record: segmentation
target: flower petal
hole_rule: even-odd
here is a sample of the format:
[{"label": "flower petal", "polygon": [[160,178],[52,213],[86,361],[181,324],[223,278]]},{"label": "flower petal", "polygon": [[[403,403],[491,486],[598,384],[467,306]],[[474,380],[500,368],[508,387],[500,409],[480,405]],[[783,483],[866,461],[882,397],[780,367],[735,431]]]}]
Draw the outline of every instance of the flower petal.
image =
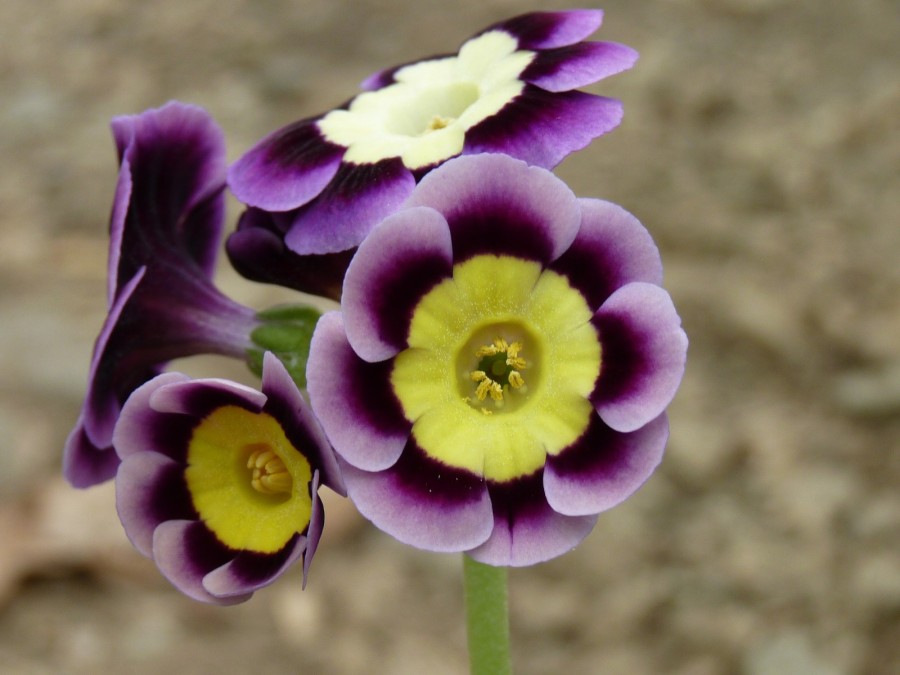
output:
[{"label": "flower petal", "polygon": [[246,278],[258,282],[278,285],[311,294],[339,300],[342,280],[355,249],[329,254],[300,256],[286,247],[283,233],[275,223],[275,214],[256,209],[250,208],[239,219],[236,231],[230,235],[226,242],[226,249],[230,262],[237,272]]},{"label": "flower petal", "polygon": [[535,12],[521,15],[495,24],[484,31],[501,30],[508,32],[518,39],[520,49],[549,49],[568,45],[579,41],[596,31],[602,23],[603,14],[602,10],[571,10],[554,12]]},{"label": "flower petal", "polygon": [[151,451],[134,453],[124,459],[116,476],[116,509],[128,537],[137,550],[146,556],[152,556],[153,531],[163,522],[171,520],[193,520],[198,518],[184,480],[184,465],[164,455]]},{"label": "flower petal", "polygon": [[84,426],[83,417],[79,417],[78,421],[66,440],[63,453],[63,475],[72,486],[78,488],[85,488],[103,482],[114,477],[120,461],[118,456],[111,447],[97,447],[88,437]]},{"label": "flower petal", "polygon": [[88,377],[88,388],[82,414],[84,431],[88,439],[97,447],[105,448],[110,446],[114,427],[120,411],[122,403],[129,393],[156,374],[156,368],[121,368],[119,362],[122,357],[117,349],[113,335],[119,324],[119,319],[145,274],[147,268],[142,266],[120,290],[106,318],[94,345],[94,351]]},{"label": "flower petal", "polygon": [[401,408],[390,386],[391,361],[368,363],[357,356],[348,342],[341,313],[330,312],[323,315],[317,324],[311,343],[307,375],[308,387],[312,408],[339,455],[349,463],[363,469],[375,471],[389,467],[397,461],[409,436],[411,425],[403,416]]},{"label": "flower petal", "polygon": [[[186,257],[198,265],[206,276],[211,276],[214,269],[224,219],[225,145],[223,131],[202,108],[173,101],[160,108],[136,115],[117,117],[111,122],[123,169],[130,172],[130,189],[126,192],[121,176],[116,194],[111,225],[111,241],[119,244],[120,254],[111,257],[117,264],[117,285],[129,281],[139,267],[150,263],[164,251],[170,251],[180,258]],[[122,218],[123,199],[127,199],[127,214]]]},{"label": "flower petal", "polygon": [[240,201],[248,205],[271,211],[288,211],[307,203],[321,193],[338,171],[345,148],[328,142],[319,131],[317,124],[318,118],[306,118],[274,132],[262,140],[230,167],[228,171],[228,185]]},{"label": "flower petal", "polygon": [[274,554],[264,554],[245,551],[240,552],[230,561],[206,574],[201,581],[203,589],[215,597],[224,599],[238,597],[243,599],[255,591],[271,583],[303,555],[307,545],[306,536],[296,535],[284,548]]},{"label": "flower petal", "polygon": [[439,212],[426,208],[410,208],[395,214],[379,225],[361,245],[349,267],[345,278],[342,302],[347,337],[355,352],[364,360],[377,361],[391,357],[406,346],[412,314],[420,299],[433,287],[452,274],[453,251],[447,222]]},{"label": "flower petal", "polygon": [[157,376],[134,391],[126,402],[116,424],[112,439],[113,445],[120,458],[125,459],[133,455],[148,452],[158,453],[180,462],[186,461],[187,446],[196,420],[186,416],[171,417],[161,413],[150,406],[150,400],[154,392],[166,385],[186,382],[190,379],[183,374],[172,372]]},{"label": "flower petal", "polygon": [[395,465],[384,471],[372,473],[358,469],[348,464],[344,464],[344,474],[349,496],[362,514],[378,527],[402,542],[427,550],[438,552],[453,552],[466,550],[477,546],[487,539],[493,526],[490,502],[485,484],[482,479],[465,471],[450,468],[428,458],[411,440]]},{"label": "flower petal", "polygon": [[453,246],[454,263],[458,263],[478,254],[489,254],[514,256],[548,262],[562,254],[576,236],[581,215],[577,200],[567,185],[549,172],[504,155],[458,156],[426,175],[407,202],[407,206],[428,206],[440,212],[449,223]]},{"label": "flower petal", "polygon": [[556,92],[572,90],[592,84],[599,80],[631,68],[638,58],[638,52],[628,46],[611,42],[584,42],[548,51],[539,52],[521,75],[522,79],[547,91]]},{"label": "flower petal", "polygon": [[[303,588],[305,588],[311,563],[318,546],[324,526],[324,504],[318,495],[319,481],[319,470],[313,472],[311,487],[311,495],[313,495],[310,518],[306,536],[306,549],[304,554],[303,571]],[[342,496],[346,496],[346,489],[341,478]]]},{"label": "flower petal", "polygon": [[209,593],[203,586],[203,579],[209,572],[226,564],[235,557],[235,552],[227,549],[218,542],[212,534],[201,521],[173,520],[160,524],[153,533],[153,557],[163,575],[180,591],[198,601],[223,605],[240,603],[248,599],[250,594],[220,598]]},{"label": "flower petal", "polygon": [[375,225],[399,208],[415,186],[415,179],[399,158],[390,158],[373,163],[360,165],[345,162],[320,196],[307,206],[299,210],[285,238],[286,245],[298,254],[313,254],[334,253],[358,246]]},{"label": "flower petal", "polygon": [[189,415],[196,419],[202,419],[218,408],[225,406],[235,406],[253,412],[261,411],[266,401],[266,395],[245,385],[222,379],[202,379],[167,384],[151,392],[149,400],[150,407],[160,413],[175,413]]},{"label": "flower petal", "polygon": [[592,319],[599,333],[602,347],[601,373],[591,399],[602,420],[616,431],[626,432],[636,430],[660,415],[671,401],[682,378],[686,361],[687,339],[668,293],[660,287],[642,282],[634,282],[621,287],[603,304]]},{"label": "flower petal", "polygon": [[582,516],[564,516],[552,510],[546,500],[541,482],[541,471],[527,477],[500,484],[488,484],[494,517],[494,527],[490,536],[484,543],[467,552],[474,559],[483,563],[498,566],[526,566],[536,564],[559,556],[577,546],[592,530],[596,521],[596,515]]},{"label": "flower petal", "polygon": [[547,169],[553,168],[569,154],[585,147],[595,138],[615,128],[621,121],[623,114],[622,104],[617,100],[578,91],[548,92],[530,84],[525,86],[521,94],[495,115],[484,120],[468,130],[463,154],[490,153],[503,153]]},{"label": "flower petal", "polygon": [[595,415],[590,426],[581,438],[557,455],[549,458],[544,473],[544,489],[550,506],[557,512],[571,516],[597,514],[619,504],[636,491],[649,477],[661,461],[668,436],[668,422],[664,413],[636,431],[625,433],[614,431]]},{"label": "flower petal", "polygon": [[[262,410],[280,421],[286,436],[293,446],[303,454],[319,475],[322,483],[342,495],[346,495],[337,461],[323,430],[283,364],[273,353],[267,352],[264,356],[262,383],[262,391],[268,398]],[[313,488],[311,495],[317,493]]]},{"label": "flower petal", "polygon": [[552,269],[566,276],[571,284],[581,292],[592,309],[598,308],[617,288],[634,281],[642,281],[658,285],[662,283],[662,266],[658,250],[649,233],[637,219],[618,205],[597,199],[581,199],[582,217],[581,228],[571,247],[551,265]]}]

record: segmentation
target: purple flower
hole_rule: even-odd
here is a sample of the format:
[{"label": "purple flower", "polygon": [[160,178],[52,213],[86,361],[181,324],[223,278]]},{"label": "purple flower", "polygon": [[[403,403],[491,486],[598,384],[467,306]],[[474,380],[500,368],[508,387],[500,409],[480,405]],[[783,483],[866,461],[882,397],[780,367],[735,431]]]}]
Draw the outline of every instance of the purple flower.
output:
[{"label": "purple flower", "polygon": [[88,392],[78,421],[67,441],[64,453],[64,473],[73,486],[86,487],[113,477],[119,460],[111,446],[114,425],[124,401],[133,390],[159,373],[163,364],[170,359],[200,353],[216,353],[242,357],[251,346],[250,333],[260,324],[253,311],[234,302],[216,290],[211,281],[223,225],[226,158],[222,132],[204,110],[172,101],[161,108],[112,120],[112,127],[121,163],[111,215],[108,284],[108,315],[96,341],[89,373]]},{"label": "purple flower", "polygon": [[164,373],[140,387],[127,400],[115,429],[114,444],[121,461],[116,478],[117,510],[129,538],[139,551],[154,560],[162,573],[181,591],[196,600],[219,604],[234,604],[248,599],[254,591],[272,582],[297,560],[303,557],[304,582],[323,527],[323,511],[317,488],[323,484],[343,495],[345,491],[333,452],[314,417],[281,362],[271,354],[266,354],[261,392],[225,380],[192,380],[178,373]]},{"label": "purple flower", "polygon": [[528,565],[558,556],[578,544],[593,527],[598,513],[623,501],[647,479],[661,459],[668,432],[665,410],[681,381],[688,342],[668,294],[660,287],[662,272],[658,252],[648,233],[635,218],[613,203],[577,197],[548,171],[498,153],[454,158],[424,178],[403,208],[378,226],[360,246],[345,279],[342,311],[323,315],[313,336],[307,377],[312,406],[341,461],[349,496],[367,518],[402,542],[433,551],[467,551],[474,559],[494,565]]},{"label": "purple flower", "polygon": [[[619,101],[576,90],[631,67],[638,56],[630,47],[608,42],[580,42],[598,28],[603,17],[600,10],[529,13],[491,26],[463,44],[458,53],[411,63],[375,73],[362,83],[366,91],[338,109],[294,123],[267,136],[229,169],[229,186],[243,203],[266,211],[284,213],[283,238],[288,249],[300,255],[337,253],[358,246],[374,225],[397,209],[408,197],[420,177],[449,158],[462,154],[500,152],[548,169],[620,123],[622,111]],[[237,244],[230,246],[232,259],[246,260],[254,255]],[[238,267],[260,267],[246,261]]]}]

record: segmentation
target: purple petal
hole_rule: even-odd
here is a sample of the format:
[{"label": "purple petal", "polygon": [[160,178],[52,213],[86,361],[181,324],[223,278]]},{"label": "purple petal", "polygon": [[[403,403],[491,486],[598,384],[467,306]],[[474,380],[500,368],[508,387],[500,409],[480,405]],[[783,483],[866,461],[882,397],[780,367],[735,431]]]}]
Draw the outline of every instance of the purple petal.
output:
[{"label": "purple petal", "polygon": [[[110,219],[109,229],[110,233],[108,256],[107,285],[107,307],[112,309],[119,291],[119,269],[124,229],[130,203],[132,184],[131,169],[129,161],[121,161]],[[138,270],[126,269],[125,273],[134,276]],[[128,282],[129,277],[121,280],[123,285]]]},{"label": "purple petal", "polygon": [[358,246],[375,225],[400,207],[415,187],[415,179],[399,158],[390,158],[370,164],[343,163],[334,178],[316,199],[297,212],[293,224],[285,236],[286,245],[297,254],[320,254],[340,252]]},{"label": "purple petal", "polygon": [[634,216],[615,204],[595,199],[581,199],[580,203],[582,210],[581,227],[571,247],[557,260],[552,263],[551,268],[567,277],[570,283],[581,292],[590,307],[596,309],[618,288],[633,281],[643,281],[657,285],[662,283],[662,266],[658,250],[649,233]]},{"label": "purple petal", "polygon": [[307,293],[331,298],[336,300],[340,299],[342,280],[355,249],[329,254],[301,256],[288,249],[284,242],[284,234],[278,230],[271,213],[251,208],[244,212],[239,220],[236,231],[230,235],[226,242],[226,250],[230,261],[239,274],[250,280],[283,286]]},{"label": "purple petal", "polygon": [[252,310],[238,305],[220,293],[195,268],[177,267],[167,269],[146,267],[139,269],[128,283],[120,290],[97,339],[89,373],[88,388],[83,409],[83,429],[91,443],[99,449],[111,446],[114,427],[123,403],[135,389],[158,374],[163,365],[171,359],[201,353],[216,353],[242,357],[250,345],[249,334],[259,323]]},{"label": "purple petal", "polygon": [[163,455],[152,452],[140,452],[123,459],[116,477],[116,508],[128,538],[139,552],[149,557],[153,555],[153,532],[161,523],[172,520],[194,520],[198,517],[184,478],[185,465]]},{"label": "purple petal", "polygon": [[429,206],[443,214],[450,226],[454,258],[457,263],[478,254],[510,255],[548,262],[556,258],[569,247],[577,233],[581,216],[581,210],[575,197],[566,184],[544,169],[528,166],[523,162],[504,155],[480,155],[454,158],[428,174],[410,197],[407,206]]},{"label": "purple petal", "polygon": [[232,560],[208,573],[202,580],[202,588],[215,597],[224,599],[237,598],[242,601],[255,591],[271,583],[301,557],[306,549],[306,537],[296,534],[283,549],[273,554],[263,554],[244,551],[237,553]]},{"label": "purple petal", "polygon": [[592,320],[599,333],[602,351],[601,372],[591,399],[602,420],[615,430],[625,432],[636,430],[660,415],[671,401],[683,376],[688,342],[668,293],[660,287],[642,282],[633,282],[615,291],[596,313]]},{"label": "purple petal", "polygon": [[425,294],[444,279],[452,276],[453,252],[447,221],[434,209],[418,207],[404,210],[388,218],[372,231],[360,247],[349,267],[344,282],[342,306],[347,337],[355,352],[365,360],[374,362],[390,358],[406,347],[410,321],[415,307]]},{"label": "purple petal", "polygon": [[119,357],[111,341],[125,307],[145,274],[147,268],[140,268],[120,290],[105,320],[94,346],[94,353],[88,376],[88,387],[83,414],[84,429],[88,438],[98,447],[110,447],[114,427],[125,398],[135,388],[155,375],[157,371],[152,367],[117,369]]},{"label": "purple petal", "polygon": [[239,407],[255,413],[261,411],[266,401],[266,395],[245,385],[222,379],[204,379],[202,380],[193,380],[165,385],[152,392],[149,399],[150,406],[158,412],[188,415],[197,420],[202,419],[218,408],[231,405]]},{"label": "purple petal", "polygon": [[[303,564],[303,583],[301,587],[305,588],[311,563],[318,546],[324,526],[324,504],[318,495],[319,481],[319,471],[315,470],[312,477],[310,491],[312,498],[310,521],[307,528],[306,541],[306,547]],[[343,478],[340,483],[344,491],[341,496],[346,496],[346,489],[343,485]]]},{"label": "purple petal", "polygon": [[276,131],[262,140],[230,167],[228,171],[228,185],[239,200],[248,205],[271,211],[288,211],[307,203],[321,193],[337,172],[346,148],[328,142],[322,135],[316,123],[319,118],[307,118]]},{"label": "purple petal", "polygon": [[[116,276],[118,284],[129,281],[141,265],[150,264],[162,250],[174,251],[178,257],[192,261],[209,277],[213,272],[222,230],[224,213],[225,151],[224,134],[204,109],[172,101],[161,108],[147,111],[138,115],[118,117],[113,120],[112,127],[124,169],[130,170],[130,190],[126,190],[121,177],[117,189],[111,226],[112,239],[120,243]],[[128,201],[126,218],[121,218],[124,198]]]},{"label": "purple petal", "polygon": [[615,128],[621,122],[623,111],[619,101],[578,91],[551,93],[532,85],[526,85],[521,94],[510,102],[496,114],[487,118],[467,131],[464,154],[488,152],[508,154],[533,165],[549,169],[554,167],[568,155],[587,146],[593,139]]},{"label": "purple petal", "polygon": [[272,352],[267,352],[263,358],[262,391],[267,398],[263,410],[279,421],[288,439],[296,449],[304,455],[320,475],[322,483],[342,495],[346,495],[336,457],[318,421],[280,360]]},{"label": "purple petal", "polygon": [[600,10],[572,10],[555,12],[535,12],[522,15],[495,24],[484,31],[501,30],[508,32],[518,39],[520,49],[532,50],[549,49],[565,46],[580,41],[597,30],[601,24],[604,13]]},{"label": "purple petal", "polygon": [[368,363],[357,356],[347,340],[342,317],[339,312],[328,312],[318,321],[311,343],[307,374],[308,390],[313,410],[338,454],[348,462],[359,468],[375,471],[389,467],[397,461],[410,434],[411,423],[406,420],[390,385],[391,361]]},{"label": "purple petal", "polygon": [[153,558],[163,575],[179,590],[190,597],[199,601],[217,604],[236,604],[249,598],[251,594],[222,598],[212,595],[203,587],[203,579],[210,572],[228,563],[237,554],[222,545],[201,521],[174,520],[162,523],[155,529],[153,537]]},{"label": "purple petal", "polygon": [[189,382],[189,377],[179,373],[165,373],[154,378],[134,391],[126,402],[116,424],[112,438],[112,442],[120,458],[125,459],[132,455],[148,452],[159,453],[179,462],[186,461],[187,447],[194,427],[199,419],[186,416],[170,416],[156,410],[150,405],[151,396],[160,388],[170,384]]},{"label": "purple petal", "polygon": [[549,457],[544,473],[544,489],[550,506],[557,512],[572,516],[597,514],[619,504],[634,493],[649,477],[661,461],[668,436],[668,422],[664,414],[639,429],[627,434],[614,431],[595,416],[584,435],[558,455]]},{"label": "purple petal", "polygon": [[493,524],[490,502],[485,484],[481,478],[467,472],[449,467],[430,459],[410,441],[398,462],[385,471],[369,472],[358,469],[349,464],[343,465],[349,496],[361,513],[379,528],[404,543],[426,550],[438,552],[453,552],[467,550],[481,544],[490,534]]},{"label": "purple petal", "polygon": [[596,521],[596,516],[564,516],[551,509],[544,495],[540,472],[508,483],[488,485],[493,511],[494,526],[490,538],[467,553],[479,562],[497,566],[528,566],[558,557],[574,548],[590,533]]},{"label": "purple petal", "polygon": [[548,51],[539,51],[521,75],[521,79],[551,92],[562,92],[590,85],[604,78],[631,68],[638,58],[638,52],[625,45],[609,42],[584,42]]},{"label": "purple petal", "polygon": [[108,480],[114,477],[120,462],[119,457],[110,446],[98,447],[91,442],[84,429],[83,418],[79,417],[78,421],[68,437],[64,447],[63,458],[63,474],[68,482],[75,488],[86,488]]}]

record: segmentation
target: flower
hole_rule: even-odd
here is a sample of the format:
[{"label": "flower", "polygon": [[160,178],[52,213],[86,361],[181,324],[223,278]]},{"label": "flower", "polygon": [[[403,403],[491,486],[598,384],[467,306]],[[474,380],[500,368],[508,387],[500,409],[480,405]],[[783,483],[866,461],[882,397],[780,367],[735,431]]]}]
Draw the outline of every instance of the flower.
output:
[{"label": "flower", "polygon": [[598,514],[632,495],[660,462],[668,433],[665,413],[683,374],[688,341],[668,294],[660,286],[662,273],[658,250],[636,218],[612,203],[577,198],[553,173],[503,155],[488,154],[452,159],[425,177],[402,209],[377,226],[360,247],[346,274],[341,311],[323,315],[312,338],[308,380],[312,407],[340,458],[348,494],[363,515],[402,542],[432,551],[467,551],[474,559],[493,565],[528,565],[560,555],[580,542],[592,529]]},{"label": "flower", "polygon": [[285,246],[284,234],[290,225],[290,218],[285,214],[268,212],[249,207],[240,217],[236,230],[226,240],[226,251],[233,267],[244,277],[258,282],[279,285],[307,293],[339,300],[344,275],[352,257],[354,249],[318,255],[298,255]]},{"label": "flower", "polygon": [[323,527],[323,511],[317,488],[323,484],[343,495],[345,491],[333,452],[314,417],[281,362],[270,353],[264,360],[262,392],[221,379],[193,380],[179,373],[164,373],[141,386],[127,400],[115,429],[114,446],[122,461],[116,476],[116,507],[129,539],[141,553],[153,559],[162,573],[181,591],[194,599],[217,604],[232,604],[246,600],[256,590],[271,583],[302,556],[304,582]]},{"label": "flower", "polygon": [[219,292],[211,282],[224,219],[225,154],[223,133],[204,110],[173,101],[160,108],[112,120],[112,127],[121,165],[111,214],[108,280],[108,314],[94,346],[85,403],[64,450],[64,474],[73,485],[84,488],[115,476],[118,458],[110,446],[114,426],[123,402],[133,390],[159,373],[163,364],[173,358],[205,352],[241,356],[251,347],[250,333],[260,324],[252,310],[236,303]]},{"label": "flower", "polygon": [[247,205],[271,212],[287,212],[289,223],[283,235],[287,248],[300,255],[333,253],[357,247],[374,225],[401,206],[423,174],[455,155],[488,152],[501,152],[549,169],[568,155],[619,124],[623,113],[619,101],[575,90],[631,67],[638,56],[632,48],[609,42],[580,42],[599,27],[603,13],[598,10],[529,13],[495,24],[465,42],[455,55],[430,58],[375,73],[362,83],[364,92],[339,109],[295,122],[267,136],[229,168],[229,188]]}]

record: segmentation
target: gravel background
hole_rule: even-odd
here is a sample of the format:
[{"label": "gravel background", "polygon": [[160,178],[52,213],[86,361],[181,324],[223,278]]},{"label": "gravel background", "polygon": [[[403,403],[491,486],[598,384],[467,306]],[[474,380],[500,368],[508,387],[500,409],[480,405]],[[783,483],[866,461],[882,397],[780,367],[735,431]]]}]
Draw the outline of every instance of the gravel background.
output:
[{"label": "gravel background", "polygon": [[[602,38],[629,43],[643,54],[636,68],[597,88],[625,100],[624,125],[558,168],[578,194],[616,200],[641,218],[661,245],[669,287],[691,339],[688,372],[671,412],[672,437],[664,466],[632,500],[605,515],[582,547],[556,561],[510,574],[516,672],[622,675],[887,675],[900,672],[900,242],[900,6],[893,0],[608,0]],[[105,312],[106,222],[117,169],[107,120],[177,98],[205,105],[225,128],[232,160],[272,128],[344,101],[372,69],[453,48],[487,23],[537,7],[513,1],[163,0],[142,3],[107,0],[4,0],[0,6],[0,473],[0,673],[154,673],[465,673],[459,559],[409,550],[361,522],[343,501],[335,505],[305,593],[294,573],[238,608],[220,609],[195,604],[175,593],[127,543],[113,512],[109,485],[80,493],[59,479],[60,447],[78,412],[93,340]],[[241,280],[222,266],[221,286],[246,304],[264,307],[285,296]],[[232,363],[201,359],[188,372],[244,377]]]}]

